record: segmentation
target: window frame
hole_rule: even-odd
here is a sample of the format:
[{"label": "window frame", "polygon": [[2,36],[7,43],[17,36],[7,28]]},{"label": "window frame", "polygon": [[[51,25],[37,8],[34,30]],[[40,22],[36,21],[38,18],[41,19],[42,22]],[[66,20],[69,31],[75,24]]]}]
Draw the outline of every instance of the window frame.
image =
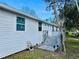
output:
[{"label": "window frame", "polygon": [[52,26],[52,31],[54,31],[54,26]]},{"label": "window frame", "polygon": [[[18,16],[16,20],[16,31],[25,31],[25,18],[21,17]],[[22,27],[23,27],[23,28],[22,29]]]},{"label": "window frame", "polygon": [[42,31],[42,22],[38,22],[38,31]]}]

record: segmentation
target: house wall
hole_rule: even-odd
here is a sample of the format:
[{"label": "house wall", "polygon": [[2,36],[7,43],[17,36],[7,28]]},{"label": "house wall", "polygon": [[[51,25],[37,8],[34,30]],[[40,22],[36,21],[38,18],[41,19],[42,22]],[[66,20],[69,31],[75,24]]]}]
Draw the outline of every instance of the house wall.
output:
[{"label": "house wall", "polygon": [[14,53],[25,49],[26,47],[27,49],[27,41],[32,41],[30,42],[34,45],[37,43],[41,43],[43,38],[42,36],[43,34],[43,30],[46,30],[50,31],[48,30],[52,31],[52,27],[50,24],[49,27],[47,23],[45,27],[45,23],[42,23],[42,28],[43,26],[42,31],[38,31],[38,21],[30,19],[31,18],[24,17],[25,19],[25,31],[16,31],[16,20],[17,16],[19,16],[23,17],[23,16],[16,14],[11,13],[7,11],[1,10],[0,11],[0,58],[5,57],[3,56],[7,56]]},{"label": "house wall", "polygon": [[42,38],[42,33],[40,32],[38,32],[38,22],[30,19],[29,18],[25,18],[25,31],[16,31],[16,19],[17,15],[15,14],[10,13],[5,11],[0,10],[0,57],[3,57],[10,54],[14,53],[18,51],[20,51],[26,48],[27,48],[27,41],[31,41],[32,43],[33,44],[40,43]]}]

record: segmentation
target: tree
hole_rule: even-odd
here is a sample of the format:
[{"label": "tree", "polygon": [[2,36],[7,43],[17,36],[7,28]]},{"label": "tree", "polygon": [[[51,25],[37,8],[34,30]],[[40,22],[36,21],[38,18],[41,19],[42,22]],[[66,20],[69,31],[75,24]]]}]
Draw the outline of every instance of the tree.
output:
[{"label": "tree", "polygon": [[64,25],[67,31],[68,30],[72,30],[70,29],[75,28],[79,30],[79,13],[75,4],[71,3],[67,4],[66,2],[63,9],[65,11],[61,12],[60,13],[60,17],[64,15],[65,20]]},{"label": "tree", "polygon": [[[64,17],[66,12],[68,13],[67,11],[66,12],[64,11],[65,7],[63,7],[64,6],[64,4],[70,4],[71,5],[72,1],[71,0],[43,0],[48,3],[48,7],[47,7],[47,10],[51,10],[54,11],[54,15],[55,15],[54,23],[55,23],[60,26],[59,27],[63,36],[63,39],[66,39],[64,38],[65,37],[64,32],[63,32],[64,28],[63,28],[64,26],[63,26],[65,24],[66,25],[66,23],[68,24],[72,24],[68,22],[70,21],[69,18]],[[65,52],[65,45],[64,45],[64,41],[62,40],[62,43],[61,43],[63,46],[62,45],[60,49],[64,49]],[[65,18],[68,19],[68,20],[65,21]],[[72,27],[71,25],[69,27]],[[58,13],[58,11],[60,12]],[[66,15],[67,17],[68,15]],[[67,28],[66,26],[65,27]],[[77,16],[78,17],[78,16]],[[67,21],[67,22],[66,22]],[[72,21],[71,21],[72,22]]]},{"label": "tree", "polygon": [[[60,1],[54,0],[43,0],[48,3],[48,8],[47,6],[46,10],[50,10],[54,11],[54,12],[55,18],[57,14],[57,10],[58,2],[61,2],[61,0]],[[61,6],[61,3],[60,4]]]},{"label": "tree", "polygon": [[65,2],[66,3],[67,3],[71,1],[72,0],[44,0],[48,5],[49,6],[45,9],[54,11],[54,15],[56,15],[58,10],[62,9]]},{"label": "tree", "polygon": [[[55,22],[53,23],[57,23],[61,29],[60,29],[63,36],[62,40],[63,38],[64,40],[64,35],[62,29],[63,31],[62,27],[63,23],[62,25],[63,22],[62,21],[58,21],[60,20],[58,16],[56,15],[58,15],[57,11],[59,10],[59,12],[62,11],[64,3],[65,2],[69,2],[71,0],[64,0],[66,1],[62,0],[43,0],[48,3],[48,5],[47,10],[51,10],[54,11],[55,19],[54,20]],[[62,49],[61,50],[63,49],[65,52],[65,47],[63,39],[61,44],[62,46],[58,49]],[[62,13],[61,12],[61,14],[62,14]]]},{"label": "tree", "polygon": [[[47,7],[46,10],[49,10],[49,11],[52,10],[54,12],[52,15],[56,16],[54,17],[54,20],[51,20],[53,23],[57,24],[60,27],[63,26],[64,20],[62,19],[63,18],[63,16],[59,15],[61,13],[63,15],[62,12],[63,12],[63,6],[64,6],[64,3],[67,3],[70,2],[70,0],[44,0],[48,5]],[[59,16],[61,16],[60,18]],[[59,18],[58,17],[59,17]]]},{"label": "tree", "polygon": [[[64,27],[63,25],[65,24],[66,25],[66,22],[68,25],[66,26],[70,26],[68,27],[65,26],[66,28],[67,29],[68,29],[73,26],[69,25],[70,24],[72,23],[67,23],[67,22],[71,22],[73,21],[69,21],[69,19],[65,17],[64,16],[66,12],[64,12],[65,7],[62,6],[69,4],[70,4],[71,7],[73,0],[44,0],[48,5],[49,6],[45,9],[54,11],[54,17],[55,15],[54,20],[53,22],[57,24],[60,28],[63,27]],[[67,21],[64,20],[67,19]],[[59,10],[59,14],[58,12]],[[68,14],[68,11],[67,12]],[[59,17],[59,18],[58,19],[58,17]],[[63,30],[63,29],[62,28],[62,30]]]},{"label": "tree", "polygon": [[25,13],[27,13],[33,16],[36,16],[37,18],[36,12],[32,9],[29,8],[25,6],[23,6],[20,10]]}]

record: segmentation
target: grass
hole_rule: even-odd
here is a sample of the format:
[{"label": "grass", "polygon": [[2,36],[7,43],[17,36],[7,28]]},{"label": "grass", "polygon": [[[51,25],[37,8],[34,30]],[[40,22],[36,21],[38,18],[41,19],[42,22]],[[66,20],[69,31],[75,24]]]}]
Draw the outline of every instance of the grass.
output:
[{"label": "grass", "polygon": [[64,58],[64,56],[61,57],[61,56],[54,55],[53,52],[43,50],[39,49],[36,49],[32,51],[24,51],[14,55],[4,58],[5,59],[53,59],[51,58],[56,59],[54,58],[59,59]]},{"label": "grass", "polygon": [[[50,59],[53,58],[51,57],[55,55],[51,52],[47,51],[45,51],[40,49],[36,49],[32,51],[24,51],[14,55],[10,56],[6,58],[3,59]],[[54,58],[56,57],[53,57]]]},{"label": "grass", "polygon": [[79,38],[79,33],[70,32],[66,32],[66,37],[71,38]]},{"label": "grass", "polygon": [[79,40],[67,40],[65,41],[66,49],[66,54],[67,52],[66,56],[67,58],[78,59],[79,59]]},{"label": "grass", "polygon": [[75,41],[77,40],[67,40],[65,41],[66,49],[66,55],[60,56],[56,55],[55,56],[53,52],[43,50],[39,49],[36,49],[32,51],[23,51],[17,54],[10,56],[4,59],[79,59],[79,40]]}]

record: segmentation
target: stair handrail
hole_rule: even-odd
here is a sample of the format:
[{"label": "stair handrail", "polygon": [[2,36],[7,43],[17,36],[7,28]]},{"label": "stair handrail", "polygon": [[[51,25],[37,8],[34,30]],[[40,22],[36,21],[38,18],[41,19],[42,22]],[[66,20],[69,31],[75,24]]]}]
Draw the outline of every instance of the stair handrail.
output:
[{"label": "stair handrail", "polygon": [[[43,39],[42,44],[45,42],[48,36],[48,32],[49,31],[45,30],[43,32]],[[44,32],[45,32],[45,33],[44,34]]]}]

